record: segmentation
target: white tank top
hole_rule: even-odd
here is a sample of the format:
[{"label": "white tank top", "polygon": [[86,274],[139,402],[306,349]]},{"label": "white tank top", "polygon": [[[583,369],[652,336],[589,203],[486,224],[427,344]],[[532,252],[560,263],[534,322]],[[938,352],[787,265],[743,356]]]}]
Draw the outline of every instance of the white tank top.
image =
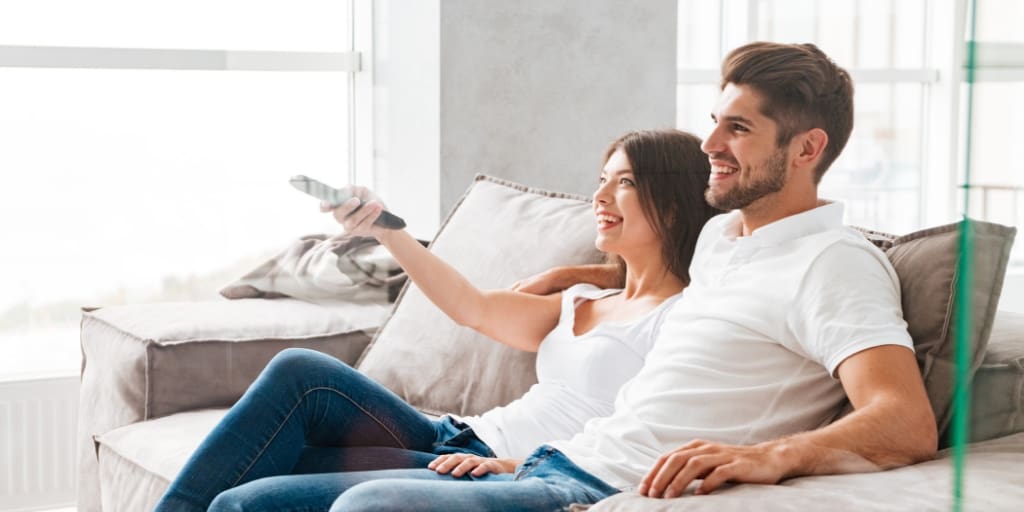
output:
[{"label": "white tank top", "polygon": [[473,428],[477,436],[501,458],[524,458],[538,446],[552,441],[568,439],[582,431],[583,425],[591,418],[609,416],[613,411],[615,398],[620,387],[640,370],[651,347],[664,313],[681,295],[677,293],[640,318],[629,322],[602,322],[580,337],[574,334],[575,308],[587,300],[595,300],[621,292],[617,289],[601,289],[589,284],[578,284],[563,292],[559,324],[543,339],[537,354],[536,365],[538,381],[520,398],[502,407],[497,407],[478,416],[458,418]]}]

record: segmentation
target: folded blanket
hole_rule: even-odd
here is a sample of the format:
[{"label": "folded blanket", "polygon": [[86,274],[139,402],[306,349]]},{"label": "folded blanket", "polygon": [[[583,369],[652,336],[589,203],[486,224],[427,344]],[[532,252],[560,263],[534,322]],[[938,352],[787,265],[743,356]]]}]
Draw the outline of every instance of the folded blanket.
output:
[{"label": "folded blanket", "polygon": [[390,253],[373,238],[344,234],[331,237],[319,234],[304,236],[290,244],[286,249],[244,276],[220,290],[220,294],[229,299],[290,297],[315,303],[350,302],[386,303],[394,300],[406,277]]}]

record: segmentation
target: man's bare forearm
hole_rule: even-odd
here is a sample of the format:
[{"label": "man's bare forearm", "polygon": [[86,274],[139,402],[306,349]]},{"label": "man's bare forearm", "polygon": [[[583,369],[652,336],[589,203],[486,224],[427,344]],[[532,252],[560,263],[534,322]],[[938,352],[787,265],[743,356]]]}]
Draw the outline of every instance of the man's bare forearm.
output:
[{"label": "man's bare forearm", "polygon": [[614,264],[593,264],[587,265],[557,267],[561,275],[561,280],[559,283],[564,289],[579,283],[587,283],[595,285],[602,288],[619,288],[623,286],[625,276],[623,275],[619,266]]},{"label": "man's bare forearm", "polygon": [[589,265],[567,266],[556,267],[522,280],[513,285],[513,289],[520,292],[538,295],[546,295],[559,292],[579,283],[590,283],[602,288],[621,288],[624,284],[624,277],[619,266],[614,264],[593,264]]},{"label": "man's bare forearm", "polygon": [[784,478],[808,475],[834,474],[878,471],[911,464],[932,459],[935,455],[937,442],[934,418],[929,410],[912,411],[897,399],[866,406],[822,429],[806,432],[764,443],[769,448],[776,451],[789,464]]}]

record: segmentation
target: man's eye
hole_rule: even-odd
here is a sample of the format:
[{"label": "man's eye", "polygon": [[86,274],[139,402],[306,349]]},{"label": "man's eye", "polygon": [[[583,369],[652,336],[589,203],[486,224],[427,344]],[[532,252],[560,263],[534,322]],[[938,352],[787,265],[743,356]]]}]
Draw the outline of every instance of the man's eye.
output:
[{"label": "man's eye", "polygon": [[742,125],[738,124],[733,124],[732,127],[734,131],[746,132],[749,131],[748,128]]},{"label": "man's eye", "polygon": [[602,176],[601,178],[600,176],[598,180],[599,184],[602,184],[606,182],[606,178]]}]

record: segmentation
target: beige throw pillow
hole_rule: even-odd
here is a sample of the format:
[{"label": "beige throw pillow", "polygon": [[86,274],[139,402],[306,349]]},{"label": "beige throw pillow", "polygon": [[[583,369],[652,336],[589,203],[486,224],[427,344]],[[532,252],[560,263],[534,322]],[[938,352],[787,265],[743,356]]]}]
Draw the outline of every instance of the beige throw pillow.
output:
[{"label": "beige throw pillow", "polygon": [[[361,359],[358,368],[420,409],[434,414],[453,413],[463,415],[477,414],[520,397],[535,382],[534,355],[509,348],[467,328],[456,325],[431,303],[416,286],[410,283],[404,290],[393,311]],[[479,174],[468,190],[446,219],[430,247],[432,251],[465,275],[475,285],[484,289],[508,287],[518,280],[558,265],[595,263],[602,259],[602,254],[594,248],[596,226],[589,198],[535,189]]]}]

